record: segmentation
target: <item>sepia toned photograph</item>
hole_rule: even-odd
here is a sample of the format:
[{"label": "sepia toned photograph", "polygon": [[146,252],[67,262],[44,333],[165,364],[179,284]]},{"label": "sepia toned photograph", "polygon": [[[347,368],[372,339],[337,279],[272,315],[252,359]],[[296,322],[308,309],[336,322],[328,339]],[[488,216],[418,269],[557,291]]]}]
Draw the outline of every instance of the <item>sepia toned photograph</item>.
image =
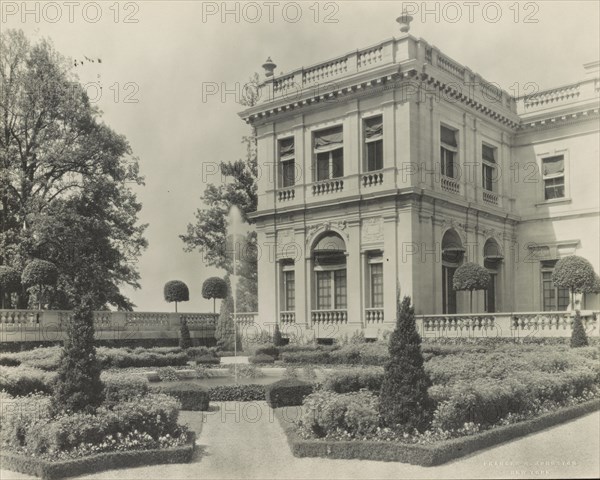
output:
[{"label": "sepia toned photograph", "polygon": [[379,0],[215,1],[185,0],[0,0],[0,480],[195,480],[596,479],[600,474],[600,5],[596,0],[420,1]]}]

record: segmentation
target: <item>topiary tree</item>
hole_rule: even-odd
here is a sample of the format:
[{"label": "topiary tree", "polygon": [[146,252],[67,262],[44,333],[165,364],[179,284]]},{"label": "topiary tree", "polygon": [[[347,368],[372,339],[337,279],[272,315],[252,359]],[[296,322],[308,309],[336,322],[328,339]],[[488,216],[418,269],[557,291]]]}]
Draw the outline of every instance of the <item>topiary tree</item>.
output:
[{"label": "topiary tree", "polygon": [[572,332],[571,336],[570,343],[571,348],[583,347],[589,345],[588,339],[584,328],[582,322],[581,316],[579,310],[577,310],[573,323],[572,328]]},{"label": "topiary tree", "polygon": [[5,307],[5,301],[12,293],[16,293],[20,291],[21,287],[21,275],[16,269],[6,266],[2,265],[0,268],[0,290],[1,308],[4,309]]},{"label": "topiary tree", "polygon": [[273,342],[274,346],[278,347],[283,346],[285,345],[285,341],[284,341],[278,324],[276,324],[275,327],[273,335]]},{"label": "topiary tree", "polygon": [[96,351],[94,343],[93,303],[90,298],[83,298],[81,304],[73,311],[73,316],[67,325],[66,333],[67,335],[61,356],[52,402],[52,408],[55,413],[64,411],[93,413],[103,401],[104,397],[103,385],[100,379],[101,366],[96,357]]},{"label": "topiary tree", "polygon": [[187,349],[192,346],[192,342],[188,325],[186,319],[182,319],[180,327],[180,332],[179,345],[181,349]]},{"label": "topiary tree", "polygon": [[489,272],[482,266],[472,262],[467,262],[457,268],[453,277],[453,288],[458,291],[463,291],[468,290],[470,293],[470,313],[473,313],[472,300],[472,294],[474,290],[484,290],[488,287],[490,280]]},{"label": "topiary tree", "polygon": [[560,259],[556,264],[552,275],[552,279],[555,286],[561,288],[567,288],[570,293],[570,299],[572,308],[574,308],[574,293],[589,293],[595,290],[596,275],[590,262],[584,258],[576,255],[572,255]]},{"label": "topiary tree", "polygon": [[166,283],[164,287],[164,295],[165,301],[170,303],[175,301],[175,312],[177,312],[177,306],[178,302],[189,301],[189,290],[187,286],[184,282],[177,280],[173,280]]},{"label": "topiary tree", "polygon": [[221,304],[221,307],[219,317],[215,331],[215,337],[217,342],[217,346],[222,350],[227,351],[232,351],[235,347],[234,341],[237,341],[237,351],[241,350],[241,341],[239,332],[236,337],[236,332],[233,315],[234,307],[232,293],[230,286],[229,279],[226,280],[227,292],[226,297]]},{"label": "topiary tree", "polygon": [[216,306],[215,302],[217,298],[220,299],[225,299],[227,295],[227,288],[228,290],[227,282],[223,279],[219,277],[211,277],[204,281],[202,288],[202,294],[203,298],[208,299],[213,299],[213,312],[216,312]]},{"label": "topiary tree", "polygon": [[49,289],[57,284],[58,276],[58,272],[57,267],[52,263],[44,260],[36,259],[28,263],[25,267],[22,274],[21,281],[22,285],[37,297],[39,309],[42,310],[42,301]]},{"label": "topiary tree", "polygon": [[385,367],[384,377],[380,394],[380,414],[383,424],[393,429],[411,433],[414,429],[421,431],[427,428],[430,422],[433,404],[427,392],[431,382],[424,368],[424,361],[421,350],[421,338],[416,329],[414,309],[411,305],[411,297],[405,296],[402,303],[398,303],[396,329],[392,332],[389,342],[390,358]]}]

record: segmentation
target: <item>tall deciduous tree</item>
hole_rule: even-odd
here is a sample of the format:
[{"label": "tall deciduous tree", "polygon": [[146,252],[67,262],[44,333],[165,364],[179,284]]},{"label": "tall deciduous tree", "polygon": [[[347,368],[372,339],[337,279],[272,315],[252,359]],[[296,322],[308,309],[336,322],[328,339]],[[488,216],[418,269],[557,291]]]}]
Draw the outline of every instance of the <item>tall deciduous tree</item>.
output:
[{"label": "tall deciduous tree", "polygon": [[16,269],[6,266],[0,266],[0,289],[1,307],[5,308],[7,299],[11,304],[11,294],[18,293],[21,289],[21,275]]},{"label": "tall deciduous tree", "polygon": [[0,36],[0,263],[21,270],[30,258],[39,258],[53,262],[59,271],[54,307],[72,308],[79,304],[80,280],[95,293],[93,308],[101,308],[110,304],[122,309],[132,309],[132,303],[118,291],[123,283],[139,288],[139,278],[134,261],[147,244],[143,237],[144,225],[137,225],[137,215],[141,208],[130,188],[131,184],[142,184],[137,162],[126,139],[102,123],[99,109],[91,104],[85,90],[71,71],[71,62],[59,54],[46,39],[32,45],[21,31],[6,30]]},{"label": "tall deciduous tree", "polygon": [[[250,225],[254,222],[247,216],[257,208],[257,186],[256,182],[258,171],[256,149],[256,136],[254,128],[250,135],[242,138],[242,142],[246,145],[246,158],[231,162],[221,162],[219,166],[221,175],[226,178],[226,183],[216,185],[208,183],[201,198],[202,208],[195,212],[195,222],[188,225],[186,234],[180,235],[185,245],[185,250],[190,252],[198,249],[203,256],[207,264],[223,269],[228,273],[232,274],[232,255],[227,246],[227,216],[231,206],[236,206],[240,209],[244,221]],[[257,241],[255,232],[248,232],[241,244],[236,245],[239,269],[236,273],[240,276],[238,286],[237,299],[239,311],[257,311]],[[249,87],[241,103],[247,106],[253,106],[258,98],[257,90]],[[248,82],[254,85],[258,84],[258,74]]]}]

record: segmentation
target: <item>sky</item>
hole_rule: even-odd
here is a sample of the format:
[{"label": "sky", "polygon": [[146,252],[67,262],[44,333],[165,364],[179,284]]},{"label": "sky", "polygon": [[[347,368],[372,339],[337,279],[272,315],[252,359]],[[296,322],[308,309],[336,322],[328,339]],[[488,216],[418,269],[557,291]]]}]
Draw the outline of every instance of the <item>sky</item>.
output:
[{"label": "sky", "polygon": [[179,236],[194,219],[206,183],[220,183],[211,166],[245,156],[241,138],[250,131],[238,115],[241,88],[255,71],[263,75],[261,66],[269,55],[277,65],[276,73],[288,71],[335,57],[401,34],[395,20],[404,7],[415,13],[410,33],[428,41],[449,56],[510,92],[523,92],[530,81],[540,90],[578,81],[584,76],[582,64],[599,59],[600,1],[403,2],[399,1],[302,1],[212,2],[190,1],[107,1],[40,2],[0,1],[0,29],[21,28],[33,42],[47,36],[62,54],[84,63],[74,68],[94,103],[103,111],[103,121],[128,139],[145,178],[145,186],[134,188],[143,206],[139,222],[150,224],[145,234],[150,246],[138,260],[142,289],[123,289],[141,311],[169,311],[173,308],[164,302],[162,290],[165,282],[176,278],[189,284],[191,301],[179,305],[180,312],[212,311],[212,302],[201,297],[202,283],[207,277],[224,273],[204,264],[199,253],[185,253]]}]

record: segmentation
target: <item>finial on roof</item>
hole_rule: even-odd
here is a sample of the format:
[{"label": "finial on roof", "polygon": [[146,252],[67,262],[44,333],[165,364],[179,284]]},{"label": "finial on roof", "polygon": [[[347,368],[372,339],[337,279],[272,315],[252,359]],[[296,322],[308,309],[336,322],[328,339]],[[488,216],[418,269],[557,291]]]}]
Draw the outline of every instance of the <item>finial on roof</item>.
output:
[{"label": "finial on roof", "polygon": [[408,33],[410,29],[410,23],[413,19],[413,17],[407,13],[406,9],[404,9],[401,15],[395,20],[399,23],[400,27],[400,31],[403,33]]},{"label": "finial on roof", "polygon": [[274,71],[277,66],[271,59],[269,56],[266,61],[262,66],[262,67],[265,71],[265,75],[267,78],[273,76]]}]

